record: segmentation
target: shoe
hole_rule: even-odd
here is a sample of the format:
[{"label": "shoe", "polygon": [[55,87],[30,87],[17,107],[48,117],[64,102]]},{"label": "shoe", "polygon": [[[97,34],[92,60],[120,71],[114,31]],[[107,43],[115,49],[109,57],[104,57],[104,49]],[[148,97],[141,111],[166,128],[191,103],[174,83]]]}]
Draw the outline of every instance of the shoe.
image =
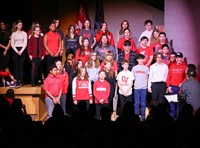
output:
[{"label": "shoe", "polygon": [[10,84],[9,87],[11,88],[15,88],[16,87],[16,83],[12,84]]},{"label": "shoe", "polygon": [[17,81],[15,88],[18,88],[22,87],[22,83],[18,82]]}]

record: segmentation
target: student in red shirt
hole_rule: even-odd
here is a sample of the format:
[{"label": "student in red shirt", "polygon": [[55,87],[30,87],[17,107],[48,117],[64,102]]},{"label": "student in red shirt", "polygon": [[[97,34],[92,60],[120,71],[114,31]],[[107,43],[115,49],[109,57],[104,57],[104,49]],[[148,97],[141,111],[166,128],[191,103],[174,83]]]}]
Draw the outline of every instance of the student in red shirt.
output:
[{"label": "student in red shirt", "polygon": [[105,80],[106,74],[107,73],[103,70],[99,71],[99,81],[98,79],[95,83],[94,81],[93,91],[95,99],[96,109],[96,119],[98,120],[102,119],[100,117],[100,112],[101,108],[109,106],[108,105],[108,99],[110,92],[110,84]]},{"label": "student in red shirt", "polygon": [[87,104],[87,110],[89,110],[89,104],[92,104],[93,103],[92,90],[91,84],[91,80],[90,80],[85,67],[82,67],[78,69],[78,73],[76,77],[73,79],[72,84],[72,88],[73,102],[75,106],[74,105],[75,109],[74,107],[75,110],[79,101],[80,102],[82,100],[86,102]]},{"label": "student in red shirt", "polygon": [[67,98],[68,88],[69,81],[68,78],[68,74],[65,70],[63,66],[61,61],[59,60],[55,62],[55,63],[57,67],[57,73],[56,77],[60,79],[62,88],[62,94],[60,99],[60,103],[62,108],[64,112],[64,115],[67,115],[66,110],[66,98],[67,100],[66,96]]},{"label": "student in red shirt", "polygon": [[55,104],[60,103],[60,100],[62,92],[62,87],[60,79],[59,79],[56,77],[57,73],[57,66],[54,64],[53,64],[49,66],[49,73],[47,77],[45,78],[43,88],[45,92],[45,101],[47,112],[47,118],[48,120],[51,116],[52,118],[52,114]]}]

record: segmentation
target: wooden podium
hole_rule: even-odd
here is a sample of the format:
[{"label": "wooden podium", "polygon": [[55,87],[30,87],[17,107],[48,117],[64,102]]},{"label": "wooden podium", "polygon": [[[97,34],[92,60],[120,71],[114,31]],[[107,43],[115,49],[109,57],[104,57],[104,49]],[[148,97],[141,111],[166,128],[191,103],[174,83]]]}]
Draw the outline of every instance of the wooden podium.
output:
[{"label": "wooden podium", "polygon": [[[44,91],[41,86],[31,87],[31,85],[25,85],[19,88],[13,88],[13,89],[15,93],[15,98],[21,98],[22,101],[26,106],[27,113],[31,115],[33,120],[36,121],[43,121],[43,123],[46,119],[47,112],[46,111],[45,100],[44,102],[45,95]],[[1,94],[5,95],[7,90],[11,87],[0,87],[0,94]]]}]

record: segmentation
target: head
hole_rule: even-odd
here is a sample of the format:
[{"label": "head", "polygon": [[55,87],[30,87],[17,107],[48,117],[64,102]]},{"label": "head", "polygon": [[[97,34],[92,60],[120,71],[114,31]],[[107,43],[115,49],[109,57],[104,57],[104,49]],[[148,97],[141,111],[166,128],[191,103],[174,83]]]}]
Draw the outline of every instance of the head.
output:
[{"label": "head", "polygon": [[172,52],[171,54],[170,52],[170,62],[176,62],[176,52]]},{"label": "head", "polygon": [[156,63],[162,63],[163,58],[163,54],[161,53],[156,53],[154,58],[155,58]]},{"label": "head", "polygon": [[123,32],[124,34],[125,39],[126,38],[130,38],[131,32],[129,28],[125,28]]},{"label": "head", "polygon": [[7,90],[6,93],[6,97],[8,97],[12,99],[16,98],[15,97],[15,94],[13,88],[12,90],[11,88]]},{"label": "head", "polygon": [[51,64],[48,68],[49,74],[53,75],[51,76],[56,76],[57,70],[57,66],[55,64]]},{"label": "head", "polygon": [[188,69],[187,72],[187,78],[189,79],[197,77],[196,76],[196,71],[192,69]]},{"label": "head", "polygon": [[98,74],[100,80],[104,80],[106,76],[106,72],[104,70],[100,70]]},{"label": "head", "polygon": [[74,56],[71,52],[67,57],[66,61],[67,59],[67,64],[68,62],[71,66],[73,64],[74,60]]},{"label": "head", "polygon": [[86,29],[91,29],[91,21],[89,19],[85,19],[84,21],[84,25],[83,28]]},{"label": "head", "polygon": [[123,20],[121,23],[121,27],[124,31],[125,28],[129,28],[129,24],[128,20]]},{"label": "head", "polygon": [[124,60],[122,63],[123,70],[128,70],[129,65],[129,61],[128,60]]},{"label": "head", "polygon": [[139,65],[143,65],[143,64],[145,57],[143,54],[138,54],[136,58],[137,61]]},{"label": "head", "polygon": [[49,30],[53,32],[57,31],[56,30],[56,26],[55,22],[51,21],[53,22],[50,22],[49,26]]},{"label": "head", "polygon": [[131,50],[132,44],[130,40],[125,40],[124,43],[124,48],[125,52],[130,52]]},{"label": "head", "polygon": [[176,52],[176,63],[178,64],[182,63],[183,59],[183,54],[180,52]]},{"label": "head", "polygon": [[140,42],[141,46],[147,46],[147,44],[149,40],[146,36],[142,36],[144,37],[141,37]]},{"label": "head", "polygon": [[167,44],[163,44],[162,47],[162,52],[164,55],[168,55],[169,53],[169,45]]},{"label": "head", "polygon": [[166,40],[166,33],[164,32],[160,32],[159,35],[159,39],[161,42],[165,42]]},{"label": "head", "polygon": [[144,23],[145,29],[149,31],[152,30],[152,26],[153,24],[152,20],[146,20]]}]

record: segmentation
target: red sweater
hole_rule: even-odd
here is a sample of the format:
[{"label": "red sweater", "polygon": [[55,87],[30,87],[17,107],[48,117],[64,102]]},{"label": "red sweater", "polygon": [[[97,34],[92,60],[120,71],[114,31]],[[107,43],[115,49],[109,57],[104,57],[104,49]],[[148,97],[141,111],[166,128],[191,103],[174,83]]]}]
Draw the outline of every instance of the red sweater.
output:
[{"label": "red sweater", "polygon": [[59,73],[55,76],[60,79],[62,88],[62,94],[67,94],[68,90],[67,92],[69,83],[68,78],[68,74],[65,70],[64,73],[65,74],[61,74]]},{"label": "red sweater", "polygon": [[5,77],[10,75],[10,72],[1,72],[0,70],[0,77]]},{"label": "red sweater", "polygon": [[76,100],[90,100],[92,99],[92,95],[91,82],[88,78],[88,80],[84,80],[80,79],[82,80],[77,79],[77,77],[75,77],[72,82],[72,93],[74,102]]},{"label": "red sweater", "polygon": [[187,67],[188,66],[184,63],[180,64],[176,65],[178,64],[172,64],[169,70],[166,83],[167,83],[167,86],[173,85],[174,86],[179,86],[179,84],[183,82],[185,79],[186,75],[185,72]]},{"label": "red sweater", "polygon": [[99,80],[95,82],[94,81],[93,91],[95,98],[95,103],[100,103],[98,102],[102,99],[104,99],[104,103],[108,103],[108,99],[110,92],[110,85],[105,79],[103,82]]}]

